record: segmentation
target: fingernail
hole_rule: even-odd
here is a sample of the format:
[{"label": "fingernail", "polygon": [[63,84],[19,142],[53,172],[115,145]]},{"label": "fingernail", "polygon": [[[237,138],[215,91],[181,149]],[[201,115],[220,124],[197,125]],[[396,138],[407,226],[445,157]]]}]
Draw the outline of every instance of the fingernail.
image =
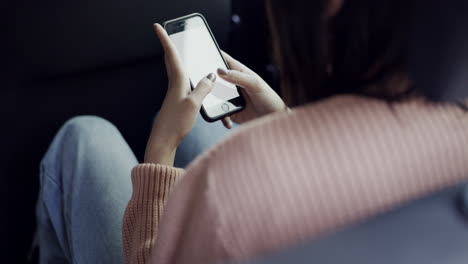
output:
[{"label": "fingernail", "polygon": [[226,75],[230,72],[229,71],[222,68],[218,68],[218,73],[222,75]]},{"label": "fingernail", "polygon": [[210,81],[214,82],[216,79],[216,75],[213,73],[210,73],[210,75],[209,73],[207,77]]}]

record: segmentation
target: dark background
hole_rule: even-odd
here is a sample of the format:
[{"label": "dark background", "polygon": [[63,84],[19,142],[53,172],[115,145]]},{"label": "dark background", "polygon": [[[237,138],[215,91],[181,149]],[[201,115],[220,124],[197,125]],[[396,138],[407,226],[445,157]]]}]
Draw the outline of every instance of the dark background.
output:
[{"label": "dark background", "polygon": [[35,202],[37,197],[39,163],[54,135],[66,120],[77,115],[98,115],[111,121],[117,126],[137,156],[141,160],[149,131],[150,123],[164,96],[167,84],[161,47],[152,30],[152,23],[160,22],[194,12],[199,12],[205,15],[221,47],[271,82],[272,78],[269,71],[270,55],[269,38],[262,1],[232,0],[178,0],[174,1],[144,0],[127,1],[119,0],[84,0],[70,1],[48,0],[36,1],[26,0],[10,1],[1,4],[3,30],[1,45],[0,131],[1,211],[0,230],[2,263],[26,263],[35,228]]}]

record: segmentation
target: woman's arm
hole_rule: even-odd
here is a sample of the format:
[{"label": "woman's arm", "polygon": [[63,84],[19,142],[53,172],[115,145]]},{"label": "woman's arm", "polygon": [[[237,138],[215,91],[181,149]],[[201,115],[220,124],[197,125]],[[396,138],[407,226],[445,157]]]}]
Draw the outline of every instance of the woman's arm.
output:
[{"label": "woman's arm", "polygon": [[157,238],[160,220],[167,200],[174,187],[182,177],[184,170],[173,167],[176,150],[179,144],[192,129],[204,98],[211,91],[216,75],[210,74],[200,82],[194,90],[190,92],[190,85],[189,80],[184,71],[177,51],[164,29],[160,25],[154,24],[155,30],[165,51],[165,59],[169,85],[166,96],[150,135],[145,153],[144,163],[134,168],[132,172],[133,195],[126,209],[123,221],[123,236],[124,252],[126,263],[146,263]]},{"label": "woman's arm", "polygon": [[[192,129],[206,95],[211,92],[216,75],[212,73],[202,80],[193,91],[190,91],[190,82],[182,66],[183,65],[176,49],[164,29],[160,25],[154,24],[155,30],[165,51],[165,60],[169,83],[165,99],[152,129],[145,153],[144,164],[137,166],[132,172],[133,194],[125,212],[123,224],[123,235],[124,251],[126,263],[146,263],[158,236],[159,227],[164,209],[166,203],[175,186],[185,174],[184,170],[173,167],[176,150],[179,144]],[[260,77],[232,58],[224,54],[233,70],[221,74],[224,79],[243,86],[248,99],[245,112],[232,117],[237,122],[247,121],[269,113],[288,110],[286,106],[279,97]],[[178,190],[187,194],[187,200],[177,205],[177,209],[185,215],[208,220],[196,223],[212,222],[214,218],[205,210],[198,210],[189,206],[197,201],[205,198],[207,183],[203,181],[207,175],[208,163],[204,163],[202,170],[195,168],[200,166],[192,166],[192,172],[188,180],[187,190]],[[170,223],[179,229],[173,232],[180,232],[189,221],[179,215],[178,219],[185,223]],[[232,125],[229,118],[225,118],[224,123],[229,129]]]}]

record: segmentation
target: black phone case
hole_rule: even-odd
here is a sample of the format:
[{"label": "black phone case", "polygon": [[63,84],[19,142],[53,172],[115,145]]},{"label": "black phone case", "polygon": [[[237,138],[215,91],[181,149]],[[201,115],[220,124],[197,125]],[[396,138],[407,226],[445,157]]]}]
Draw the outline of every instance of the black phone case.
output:
[{"label": "black phone case", "polygon": [[[215,117],[210,117],[207,113],[203,105],[202,106],[200,112],[204,120],[208,122],[214,122],[220,120],[225,117],[239,112],[244,110],[245,108],[245,99],[242,94],[241,89],[240,87],[236,85],[237,89],[239,93],[239,97],[241,101],[240,108]],[[194,17],[198,16],[202,19],[211,36],[212,40],[213,40],[218,51],[225,65],[229,70],[230,68],[229,66],[222,55],[218,44],[204,16],[198,13],[193,13],[193,14],[170,20],[163,23],[163,26],[166,30],[166,26],[171,23],[174,23]],[[191,83],[191,89],[193,90],[194,88],[192,82]]]}]

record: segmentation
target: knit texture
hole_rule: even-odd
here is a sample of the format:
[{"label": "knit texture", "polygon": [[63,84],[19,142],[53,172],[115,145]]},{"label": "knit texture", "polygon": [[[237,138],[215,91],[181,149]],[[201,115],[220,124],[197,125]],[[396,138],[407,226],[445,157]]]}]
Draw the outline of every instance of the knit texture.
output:
[{"label": "knit texture", "polygon": [[132,172],[133,193],[130,201],[126,209],[123,221],[123,235],[124,255],[127,263],[146,263],[149,257],[150,251],[156,240],[158,232],[160,219],[169,194],[182,175],[183,170],[156,164],[143,164],[134,168]]},{"label": "knit texture", "polygon": [[468,114],[456,106],[432,104],[418,99],[390,104],[378,100],[352,96],[340,96],[318,103],[295,109],[290,113],[271,115],[243,125],[228,138],[194,161],[185,172],[180,169],[152,164],[141,164],[132,171],[134,192],[124,216],[123,233],[126,262],[131,263],[173,264],[178,263],[223,263],[243,260],[265,254],[334,232],[428,194],[468,179]]}]

